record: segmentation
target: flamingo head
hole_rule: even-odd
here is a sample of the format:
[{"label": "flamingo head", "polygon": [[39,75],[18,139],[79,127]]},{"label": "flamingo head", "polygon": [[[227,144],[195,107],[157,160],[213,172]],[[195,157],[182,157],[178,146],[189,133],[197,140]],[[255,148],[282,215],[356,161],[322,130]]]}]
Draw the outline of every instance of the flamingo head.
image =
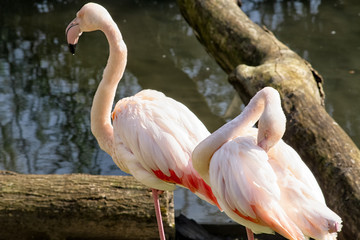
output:
[{"label": "flamingo head", "polygon": [[89,32],[99,30],[105,26],[110,22],[113,21],[110,15],[106,9],[100,5],[95,3],[87,3],[77,12],[76,17],[67,27],[65,31],[66,36],[69,47],[70,53],[75,54],[76,45],[82,32]]},{"label": "flamingo head", "polygon": [[285,132],[286,126],[286,118],[281,106],[281,101],[279,93],[274,89],[268,88],[267,91],[268,91],[266,99],[267,103],[266,102],[264,111],[261,116],[258,123],[258,134],[257,139],[258,145],[266,151],[267,151],[280,141],[283,136]]}]

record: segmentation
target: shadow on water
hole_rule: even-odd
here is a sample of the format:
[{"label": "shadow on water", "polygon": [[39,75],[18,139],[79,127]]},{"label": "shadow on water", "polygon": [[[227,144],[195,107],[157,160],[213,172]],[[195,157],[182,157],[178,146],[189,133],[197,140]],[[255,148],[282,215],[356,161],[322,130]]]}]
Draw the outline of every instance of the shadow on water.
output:
[{"label": "shadow on water", "polygon": [[[34,1],[6,0],[2,2],[0,16],[0,168],[17,172],[43,174],[58,173],[122,174],[108,155],[101,151],[90,131],[89,113],[92,100],[107,59],[108,49],[105,37],[99,32],[82,35],[75,57],[69,54],[65,42],[64,30],[85,1],[38,0]],[[174,1],[123,0],[119,1],[102,0],[97,2],[102,4],[110,11],[121,30],[129,50],[129,58],[126,72],[117,92],[116,100],[134,94],[142,89],[149,88],[161,91],[186,105],[213,131],[226,122],[224,117],[235,94],[225,75],[197,41],[191,29],[182,18]],[[360,47],[360,5],[354,1],[323,1],[317,0],[289,1],[271,0],[243,1],[243,9],[254,22],[267,26],[282,41],[311,63],[325,77],[326,108],[358,145],[360,140],[359,104],[355,104],[359,99]],[[205,223],[229,222],[229,219],[185,190],[177,189],[175,199],[177,211]],[[234,113],[230,114],[230,119],[239,112],[240,106],[236,105]]]}]

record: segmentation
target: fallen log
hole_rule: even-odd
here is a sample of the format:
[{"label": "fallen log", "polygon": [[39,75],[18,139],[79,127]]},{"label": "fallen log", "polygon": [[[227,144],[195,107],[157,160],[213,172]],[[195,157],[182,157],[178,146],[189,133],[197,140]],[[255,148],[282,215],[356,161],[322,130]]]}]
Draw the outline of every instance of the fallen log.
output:
[{"label": "fallen log", "polygon": [[[129,176],[98,176],[81,174],[61,175],[26,175],[0,171],[0,240],[19,239],[54,239],[58,240],[71,239],[159,239],[155,214],[151,192],[148,188]],[[175,231],[173,193],[165,192],[160,196],[160,201],[165,231],[168,239],[175,239]]]},{"label": "fallen log", "polygon": [[177,0],[181,13],[193,29],[197,37],[225,72],[229,74],[229,81],[237,91],[243,102],[247,103],[256,92],[266,86],[271,86],[277,89],[280,93],[287,120],[287,128],[284,138],[300,155],[313,172],[319,182],[329,206],[342,217],[344,227],[338,239],[360,239],[359,223],[360,213],[360,151],[350,138],[325,110],[324,103],[323,79],[311,65],[282,43],[268,30],[259,26],[251,21],[242,11],[235,0]]}]

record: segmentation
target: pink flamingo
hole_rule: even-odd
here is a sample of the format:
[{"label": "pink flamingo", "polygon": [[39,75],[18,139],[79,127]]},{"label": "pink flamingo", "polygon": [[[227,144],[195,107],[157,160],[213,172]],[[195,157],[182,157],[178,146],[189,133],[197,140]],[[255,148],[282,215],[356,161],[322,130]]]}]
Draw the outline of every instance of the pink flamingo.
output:
[{"label": "pink flamingo", "polygon": [[[221,207],[229,217],[246,227],[249,240],[254,238],[253,233],[271,233],[275,231],[289,239],[304,239],[308,237],[321,240],[336,239],[337,232],[341,230],[341,218],[326,206],[322,192],[314,176],[295,151],[281,139],[285,131],[286,119],[281,107],[281,101],[278,93],[274,88],[266,87],[255,95],[241,114],[233,120],[223,126],[199,144],[193,152],[193,166],[210,186]],[[258,129],[252,127],[259,120]]]},{"label": "pink flamingo", "polygon": [[94,97],[91,112],[91,129],[101,148],[109,154],[117,165],[124,171],[131,174],[139,181],[152,189],[159,229],[160,238],[165,239],[161,218],[157,190],[174,190],[177,184],[189,189],[201,198],[217,206],[217,201],[210,188],[193,168],[191,160],[191,154],[196,145],[210,134],[200,120],[184,105],[166,96],[162,93],[152,90],[144,90],[131,97],[118,101],[111,115],[112,107],[117,86],[124,73],[127,59],[127,48],[118,27],[106,9],[100,5],[93,3],[88,3],[77,12],[76,17],[65,29],[70,50],[74,55],[75,46],[81,33],[99,30],[104,33],[109,43],[110,51],[108,61],[101,81]]}]

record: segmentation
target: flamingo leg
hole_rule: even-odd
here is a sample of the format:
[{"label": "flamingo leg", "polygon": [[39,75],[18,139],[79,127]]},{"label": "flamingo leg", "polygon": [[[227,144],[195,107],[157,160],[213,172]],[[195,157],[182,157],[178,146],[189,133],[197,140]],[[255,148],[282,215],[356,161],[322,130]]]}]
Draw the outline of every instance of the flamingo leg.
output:
[{"label": "flamingo leg", "polygon": [[252,229],[246,228],[246,231],[248,240],[255,240],[253,232],[250,230]]},{"label": "flamingo leg", "polygon": [[160,207],[158,195],[158,190],[154,189],[152,189],[152,193],[154,202],[155,210],[157,221],[158,227],[160,238],[160,240],[166,240],[164,231],[162,219]]}]

